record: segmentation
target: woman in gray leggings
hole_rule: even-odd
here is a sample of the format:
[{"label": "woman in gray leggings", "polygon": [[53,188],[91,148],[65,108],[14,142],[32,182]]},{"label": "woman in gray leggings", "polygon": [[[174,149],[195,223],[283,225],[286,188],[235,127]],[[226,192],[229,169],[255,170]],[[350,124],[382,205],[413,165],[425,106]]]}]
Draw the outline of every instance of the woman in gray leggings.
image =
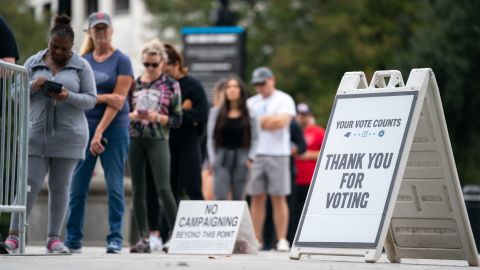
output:
[{"label": "woman in gray leggings", "polygon": [[136,85],[130,101],[134,110],[130,114],[130,131],[131,141],[129,155],[129,160],[132,179],[134,215],[141,239],[129,251],[133,253],[149,253],[150,250],[146,211],[146,184],[145,171],[147,162],[149,163],[158,196],[164,206],[168,224],[173,230],[177,209],[177,205],[170,184],[170,168],[169,129],[179,127],[182,119],[181,94],[178,82],[161,72],[166,58],[163,45],[159,40],[154,40],[146,45],[142,51],[142,59],[145,71],[136,81]]},{"label": "woman in gray leggings", "polygon": [[244,199],[249,168],[255,156],[255,152],[257,137],[257,129],[255,119],[250,117],[246,103],[248,94],[244,85],[240,78],[233,76],[227,79],[226,87],[224,93],[224,101],[222,105],[211,109],[208,121],[207,130],[208,134],[207,145],[210,165],[211,163],[213,167],[214,183],[214,191],[216,200],[226,200],[230,193],[233,200],[240,200]]},{"label": "woman in gray leggings", "polygon": [[[48,48],[30,57],[25,64],[30,76],[30,108],[29,141],[28,183],[30,190],[27,195],[27,216],[28,216],[41,189],[46,175],[49,174],[48,183],[49,197],[48,236],[46,245],[48,253],[69,253],[68,248],[64,246],[60,239],[60,235],[67,209],[69,184],[74,170],[79,160],[84,158],[85,150],[88,140],[88,128],[84,110],[94,108],[96,101],[96,88],[92,69],[88,63],[80,56],[72,51],[74,33],[70,25],[70,18],[65,15],[54,17],[54,25],[50,31],[50,35]],[[11,220],[9,236],[5,242],[9,250],[17,250],[19,243],[18,234],[19,230],[18,213],[14,213]]]}]

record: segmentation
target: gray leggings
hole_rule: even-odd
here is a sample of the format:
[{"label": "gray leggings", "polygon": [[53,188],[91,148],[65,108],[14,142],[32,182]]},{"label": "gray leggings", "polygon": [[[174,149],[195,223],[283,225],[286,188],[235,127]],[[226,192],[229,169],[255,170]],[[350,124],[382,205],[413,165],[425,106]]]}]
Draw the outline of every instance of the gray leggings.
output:
[{"label": "gray leggings", "polygon": [[213,166],[214,180],[214,191],[216,200],[226,200],[229,192],[231,191],[233,200],[241,200],[245,199],[245,189],[247,181],[248,171],[246,164],[248,157],[248,151],[245,149],[232,149],[218,148],[216,154],[215,162]]},{"label": "gray leggings", "polygon": [[[47,172],[49,173],[48,184],[48,232],[48,237],[60,237],[61,231],[66,214],[68,203],[68,192],[71,179],[75,168],[79,160],[66,158],[54,158],[34,156],[29,156],[28,165],[28,183],[30,190],[27,194],[27,218],[32,209],[38,195],[41,190]],[[16,233],[19,231],[18,224],[19,213],[12,213],[10,228],[11,233]]]},{"label": "gray leggings", "polygon": [[166,217],[169,227],[173,229],[175,222],[177,211],[177,204],[170,185],[170,157],[169,142],[165,140],[155,139],[134,139],[131,140],[129,155],[130,168],[132,179],[134,214],[137,226],[141,235],[148,237],[147,215],[146,210],[147,207],[146,202],[146,167],[147,159],[151,168],[156,190],[159,198],[165,210]]}]

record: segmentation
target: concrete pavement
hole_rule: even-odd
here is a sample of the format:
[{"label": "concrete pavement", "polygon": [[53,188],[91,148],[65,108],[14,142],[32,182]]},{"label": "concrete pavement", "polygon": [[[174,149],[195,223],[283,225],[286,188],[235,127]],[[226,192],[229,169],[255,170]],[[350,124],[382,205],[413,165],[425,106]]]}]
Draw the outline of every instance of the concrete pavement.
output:
[{"label": "concrete pavement", "polygon": [[365,263],[359,257],[304,256],[300,261],[290,260],[287,253],[281,253],[273,251],[263,251],[256,255],[207,256],[203,255],[170,255],[163,253],[141,254],[130,254],[125,247],[121,254],[105,254],[105,249],[100,247],[85,247],[82,254],[66,255],[46,255],[44,247],[27,246],[27,256],[13,255],[0,256],[0,270],[8,269],[17,270],[52,270],[56,269],[69,270],[93,270],[102,269],[122,270],[179,269],[209,270],[214,269],[236,270],[253,269],[285,270],[330,269],[353,269],[357,270],[370,269],[397,269],[402,270],[433,269],[437,270],[464,269],[480,269],[475,267],[468,267],[467,261],[407,260],[401,264],[390,264],[384,254],[378,263]]}]

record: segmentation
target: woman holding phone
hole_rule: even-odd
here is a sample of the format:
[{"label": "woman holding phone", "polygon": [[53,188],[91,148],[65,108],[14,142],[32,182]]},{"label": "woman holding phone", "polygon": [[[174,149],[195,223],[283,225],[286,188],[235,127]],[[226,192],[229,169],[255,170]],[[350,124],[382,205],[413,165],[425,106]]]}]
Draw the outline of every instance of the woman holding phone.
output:
[{"label": "woman holding phone", "polygon": [[[130,114],[130,130],[131,142],[129,154],[129,160],[132,177],[134,215],[141,239],[129,251],[133,253],[151,253],[147,222],[147,210],[146,193],[146,185],[145,172],[148,162],[157,196],[157,200],[161,200],[170,230],[173,230],[177,209],[177,204],[170,185],[170,164],[169,129],[179,127],[182,121],[181,93],[178,82],[162,72],[163,65],[167,57],[165,53],[164,46],[160,41],[155,40],[145,45],[142,51],[142,61],[146,71],[136,80],[135,88],[130,101],[134,110]],[[159,237],[159,231],[151,231],[154,236]]]},{"label": "woman holding phone", "polygon": [[[109,232],[106,238],[106,253],[120,253],[123,239],[122,232],[122,227],[125,204],[124,195],[124,179],[125,163],[128,155],[129,137],[128,133],[129,117],[129,107],[125,100],[133,81],[133,73],[130,59],[119,50],[113,47],[112,42],[113,29],[110,17],[106,13],[97,12],[90,15],[88,21],[88,35],[80,51],[82,56],[88,61],[94,71],[98,94],[97,104],[93,109],[86,112],[90,133],[89,148],[85,150],[86,159],[79,163],[75,171],[70,191],[69,212],[66,225],[66,238],[65,243],[72,252],[81,252],[83,236],[83,229],[86,201],[89,187],[97,159],[99,157],[105,173],[106,188],[108,197],[108,210]],[[105,139],[109,141],[105,146]]]},{"label": "woman holding phone", "polygon": [[[88,62],[72,50],[74,38],[74,33],[70,25],[70,18],[65,15],[54,17],[54,24],[50,32],[48,48],[39,52],[28,59],[25,66],[29,73],[30,83],[30,114],[29,137],[28,185],[31,191],[27,193],[27,216],[31,211],[34,203],[43,185],[44,180],[48,171],[49,211],[46,247],[48,253],[69,253],[69,249],[61,242],[60,237],[68,205],[68,190],[71,178],[78,161],[85,158],[85,150],[88,140],[88,126],[84,111],[93,108],[96,102],[96,89],[93,72]],[[14,213],[11,220],[10,234],[5,242],[9,250],[14,251],[19,247],[18,231],[19,233],[18,213]]]}]

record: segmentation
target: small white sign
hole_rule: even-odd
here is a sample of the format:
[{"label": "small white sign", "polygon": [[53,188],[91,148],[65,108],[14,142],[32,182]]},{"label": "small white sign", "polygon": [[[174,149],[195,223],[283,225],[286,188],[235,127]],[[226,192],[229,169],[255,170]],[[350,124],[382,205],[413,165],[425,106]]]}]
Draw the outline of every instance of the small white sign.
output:
[{"label": "small white sign", "polygon": [[181,201],[179,207],[174,229],[171,238],[169,250],[169,254],[221,254],[244,253],[257,253],[256,240],[248,207],[245,201]]},{"label": "small white sign", "polygon": [[400,93],[387,93],[337,96],[321,155],[318,161],[311,189],[301,221],[297,238],[298,243],[302,246],[308,246],[310,242],[314,246],[335,247],[374,247],[378,241],[398,167],[399,156],[402,152],[407,128],[412,114],[417,92],[404,92]]}]

